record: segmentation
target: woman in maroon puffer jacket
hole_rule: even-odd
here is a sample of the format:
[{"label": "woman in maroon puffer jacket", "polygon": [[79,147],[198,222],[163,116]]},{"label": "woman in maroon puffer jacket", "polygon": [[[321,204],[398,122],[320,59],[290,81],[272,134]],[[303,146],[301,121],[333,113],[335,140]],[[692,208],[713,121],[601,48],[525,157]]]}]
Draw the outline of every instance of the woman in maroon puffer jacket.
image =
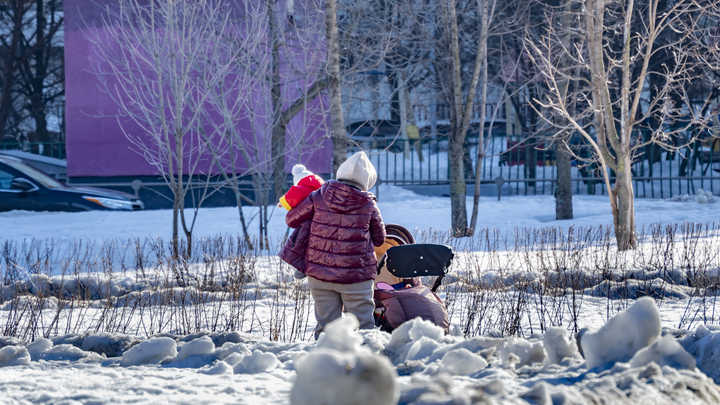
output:
[{"label": "woman in maroon puffer jacket", "polygon": [[327,323],[342,316],[342,307],[357,317],[361,328],[370,329],[374,326],[373,312],[375,307],[373,299],[373,281],[377,274],[377,263],[373,247],[382,245],[386,236],[383,221],[374,195],[368,191],[375,183],[377,176],[374,167],[362,151],[351,157],[339,167],[336,177],[337,181],[329,181],[287,213],[286,224],[292,228],[296,228],[306,221],[311,221],[309,238],[305,255],[305,273],[308,277],[308,284],[315,302],[315,314],[318,325],[315,330],[316,339]]}]

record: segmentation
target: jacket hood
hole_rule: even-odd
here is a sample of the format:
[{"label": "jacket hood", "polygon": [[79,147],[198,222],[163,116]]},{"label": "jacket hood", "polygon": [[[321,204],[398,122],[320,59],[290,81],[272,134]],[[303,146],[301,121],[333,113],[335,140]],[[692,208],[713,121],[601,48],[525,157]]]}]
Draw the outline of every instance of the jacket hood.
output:
[{"label": "jacket hood", "polygon": [[337,212],[348,212],[356,210],[377,198],[370,192],[360,190],[342,182],[331,180],[321,186],[320,193],[322,198],[327,205],[333,210]]},{"label": "jacket hood", "polygon": [[370,190],[376,182],[377,178],[377,172],[369,159],[365,153],[361,151],[348,158],[338,169],[336,175],[336,179],[356,186],[363,190]]}]

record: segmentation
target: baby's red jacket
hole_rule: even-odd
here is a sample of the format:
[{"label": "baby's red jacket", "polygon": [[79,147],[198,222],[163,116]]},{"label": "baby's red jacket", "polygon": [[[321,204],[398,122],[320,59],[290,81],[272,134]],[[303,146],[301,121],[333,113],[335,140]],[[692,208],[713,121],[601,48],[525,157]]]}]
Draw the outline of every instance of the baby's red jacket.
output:
[{"label": "baby's red jacket", "polygon": [[302,201],[309,196],[309,194],[318,189],[323,185],[325,180],[314,174],[302,178],[297,185],[292,186],[285,195],[280,198],[281,205],[289,211]]}]

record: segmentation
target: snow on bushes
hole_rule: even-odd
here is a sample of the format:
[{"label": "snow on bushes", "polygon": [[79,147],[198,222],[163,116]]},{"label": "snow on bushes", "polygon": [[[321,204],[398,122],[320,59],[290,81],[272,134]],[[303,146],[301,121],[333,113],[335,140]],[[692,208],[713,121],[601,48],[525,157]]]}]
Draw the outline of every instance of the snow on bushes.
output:
[{"label": "snow on bushes", "polygon": [[620,361],[625,362],[629,361],[637,351],[650,345],[660,338],[661,330],[660,314],[653,299],[646,297],[639,299],[626,310],[613,317],[603,327],[596,331],[589,331],[583,334],[580,341],[587,364],[587,368],[591,369]]}]

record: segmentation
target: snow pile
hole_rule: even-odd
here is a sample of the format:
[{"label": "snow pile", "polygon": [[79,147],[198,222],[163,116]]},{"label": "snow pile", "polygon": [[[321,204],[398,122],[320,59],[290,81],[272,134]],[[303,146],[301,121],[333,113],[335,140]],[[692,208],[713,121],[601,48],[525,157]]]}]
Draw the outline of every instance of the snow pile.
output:
[{"label": "snow pile", "polygon": [[235,374],[241,374],[245,373],[250,374],[256,374],[275,369],[279,363],[276,357],[273,353],[265,353],[259,350],[254,350],[251,355],[244,356],[235,366],[233,370]]},{"label": "snow pile", "polygon": [[97,353],[84,351],[78,347],[68,344],[62,344],[58,345],[55,345],[41,353],[38,360],[51,361],[58,361],[87,362],[100,361],[106,358],[104,355],[98,355]]},{"label": "snow pile", "polygon": [[29,353],[31,357],[32,361],[37,361],[41,358],[42,354],[52,348],[53,343],[50,339],[41,338],[27,345],[26,348]]},{"label": "snow pile", "polygon": [[367,404],[388,405],[398,403],[397,375],[387,358],[373,353],[368,349],[359,345],[364,340],[354,331],[360,325],[352,314],[348,314],[326,326],[325,335],[315,351],[294,361],[297,377],[290,394],[290,402],[294,405],[312,405],[323,404],[346,405],[360,405]]},{"label": "snow pile", "polygon": [[115,357],[122,356],[123,353],[134,345],[141,341],[139,338],[131,336],[125,335],[106,333],[98,333],[96,334],[88,334],[82,335],[82,342],[79,347],[85,351],[91,351],[99,354],[103,354],[109,357]]},{"label": "snow pile", "polygon": [[531,365],[535,363],[544,363],[546,356],[545,351],[541,341],[533,343],[525,339],[512,337],[504,342],[499,352],[502,366],[507,368],[512,367],[519,368],[526,365]]},{"label": "snow pile", "polygon": [[700,325],[695,332],[690,334],[679,342],[697,361],[697,367],[703,372],[712,378],[718,383],[720,383],[720,327],[716,325]]},{"label": "snow pile", "polygon": [[143,364],[152,364],[159,363],[167,358],[174,358],[177,354],[176,342],[172,338],[166,337],[159,337],[157,338],[151,338],[131,348],[122,355],[122,366],[133,366]]},{"label": "snow pile", "polygon": [[577,359],[581,358],[577,345],[574,338],[569,337],[569,333],[566,329],[558,327],[550,327],[543,336],[543,340],[542,340],[547,356],[547,361],[550,363],[558,364],[565,358],[572,358]]},{"label": "snow pile", "polygon": [[653,363],[659,366],[668,366],[677,369],[687,369],[691,370],[695,368],[696,364],[695,359],[687,352],[683,348],[671,335],[667,335],[654,343],[650,346],[642,349],[637,352],[630,361],[630,367],[639,367],[646,366]]},{"label": "snow pile", "polygon": [[174,361],[181,361],[191,356],[200,355],[210,354],[215,350],[215,346],[212,340],[208,336],[204,336],[197,339],[191,341],[182,345]]},{"label": "snow pile", "polygon": [[476,355],[465,348],[459,348],[447,352],[442,357],[438,371],[454,375],[467,375],[472,374],[488,366],[488,362],[480,356]]},{"label": "snow pile", "polygon": [[445,341],[444,330],[431,322],[416,318],[416,319],[406,322],[393,331],[390,340],[382,352],[386,356],[397,366],[408,361],[418,361],[427,358],[436,350],[440,347],[440,342]]},{"label": "snow pile", "polygon": [[[449,336],[433,323],[417,318],[402,325],[391,335],[378,330],[356,331],[359,322],[350,314],[328,325],[317,344],[301,342],[279,343],[236,332],[224,333],[200,332],[185,336],[161,335],[140,342],[138,337],[115,334],[72,334],[30,343],[5,338],[0,341],[0,366],[14,367],[10,373],[0,373],[0,381],[10,401],[36,403],[62,403],[74,398],[112,398],[116,402],[204,402],[210,394],[217,403],[234,403],[240,398],[249,403],[290,404],[405,404],[410,405],[496,403],[566,403],[581,404],[606,403],[634,405],[638,403],[720,403],[720,388],[704,373],[720,378],[720,327],[700,327],[677,342],[670,332],[661,338],[659,315],[653,299],[642,299],[612,319],[600,330],[586,332],[580,339],[588,362],[580,358],[577,344],[564,328],[550,328],[527,339]],[[112,358],[94,351],[109,352],[128,343],[133,345]],[[40,380],[45,388],[45,394],[38,393],[38,385]]]},{"label": "snow pile", "polygon": [[26,348],[21,346],[7,346],[0,349],[0,367],[14,366],[21,365],[25,365],[30,364],[31,360],[31,356]]},{"label": "snow pile", "polygon": [[596,331],[588,331],[583,334],[580,341],[587,364],[588,369],[604,366],[616,362],[627,362],[641,349],[651,345],[660,338],[661,330],[660,314],[653,299],[646,297],[639,299],[625,311],[613,317],[603,327]]},{"label": "snow pile", "polygon": [[669,201],[678,202],[694,202],[700,204],[711,204],[720,201],[720,198],[716,197],[711,191],[705,191],[702,189],[698,189],[695,195],[692,196],[688,194],[680,195],[675,195],[667,200]]}]

